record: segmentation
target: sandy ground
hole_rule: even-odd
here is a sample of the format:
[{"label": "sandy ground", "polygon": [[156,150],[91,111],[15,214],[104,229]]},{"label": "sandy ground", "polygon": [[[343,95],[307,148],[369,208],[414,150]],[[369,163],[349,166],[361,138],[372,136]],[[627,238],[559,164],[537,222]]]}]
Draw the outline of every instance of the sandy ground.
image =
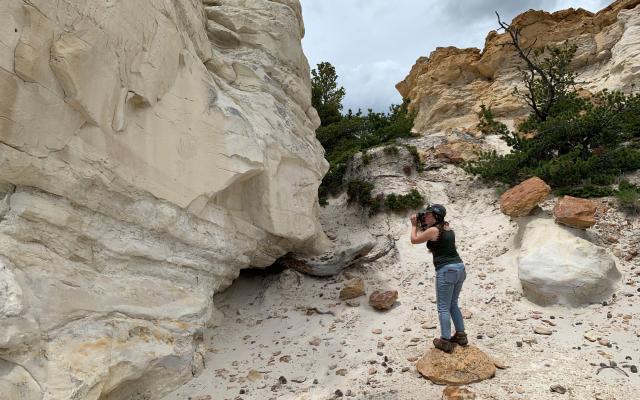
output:
[{"label": "sandy ground", "polygon": [[[164,400],[209,399],[327,399],[343,397],[358,399],[439,399],[443,389],[417,374],[412,357],[420,357],[431,345],[431,340],[438,335],[433,268],[430,255],[423,245],[410,245],[408,215],[382,214],[369,219],[355,206],[347,206],[345,197],[332,200],[322,211],[321,221],[330,237],[343,238],[358,232],[382,237],[392,235],[396,247],[385,256],[373,262],[348,268],[342,275],[329,278],[313,278],[290,270],[271,275],[243,275],[226,291],[216,296],[214,302],[223,315],[220,325],[205,336],[206,367],[199,376],[167,396]],[[602,215],[600,223],[590,230],[592,239],[620,256],[618,267],[623,275],[616,295],[610,302],[578,308],[540,307],[523,298],[513,260],[516,253],[512,246],[518,225],[499,212],[496,191],[470,179],[457,168],[449,166],[424,173],[412,183],[431,201],[445,204],[449,212],[448,218],[456,231],[459,252],[467,266],[467,278],[459,301],[467,314],[466,327],[472,343],[508,367],[497,371],[495,378],[468,386],[481,399],[640,399],[640,374],[631,372],[631,365],[640,366],[640,308],[637,304],[640,275],[639,257],[629,261],[622,260],[632,246],[638,246],[640,221],[611,209]],[[363,277],[368,295],[375,289],[397,289],[400,301],[390,311],[378,312],[368,306],[367,297],[359,297],[360,306],[352,307],[339,300],[338,294],[350,276]],[[583,335],[594,329],[610,342],[610,346],[588,341]],[[543,325],[553,330],[550,336],[534,334],[533,327]],[[628,376],[612,368],[598,370],[602,362],[609,366],[613,360]],[[567,388],[564,394],[554,393],[550,389],[554,384]],[[549,200],[541,206],[549,213],[555,201]]]}]

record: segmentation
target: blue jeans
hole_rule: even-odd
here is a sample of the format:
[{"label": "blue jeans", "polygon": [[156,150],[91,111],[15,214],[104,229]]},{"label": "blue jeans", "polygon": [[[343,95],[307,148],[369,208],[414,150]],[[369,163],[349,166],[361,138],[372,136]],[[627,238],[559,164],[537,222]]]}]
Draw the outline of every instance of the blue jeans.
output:
[{"label": "blue jeans", "polygon": [[465,267],[463,263],[456,263],[443,266],[436,271],[436,284],[437,306],[441,331],[441,337],[447,339],[451,339],[451,321],[452,319],[457,332],[464,332],[464,326],[463,317],[458,304],[458,298],[464,281],[466,277]]}]

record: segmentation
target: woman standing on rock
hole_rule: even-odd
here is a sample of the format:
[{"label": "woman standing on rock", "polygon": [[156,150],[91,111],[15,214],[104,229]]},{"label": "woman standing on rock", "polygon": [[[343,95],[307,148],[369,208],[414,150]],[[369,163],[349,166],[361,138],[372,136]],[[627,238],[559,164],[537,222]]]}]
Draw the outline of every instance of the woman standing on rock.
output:
[{"label": "woman standing on rock", "polygon": [[[411,216],[412,229],[411,234],[411,244],[418,244],[426,242],[427,248],[431,251],[436,271],[436,284],[437,306],[441,331],[441,337],[433,340],[434,346],[439,349],[449,353],[453,350],[455,344],[467,345],[468,341],[465,332],[463,317],[458,304],[458,298],[464,281],[466,277],[465,267],[456,249],[454,232],[445,220],[446,210],[442,205],[434,204]],[[451,336],[451,321],[452,319],[456,330],[455,335]],[[418,221],[418,216],[422,217],[422,221]]]}]

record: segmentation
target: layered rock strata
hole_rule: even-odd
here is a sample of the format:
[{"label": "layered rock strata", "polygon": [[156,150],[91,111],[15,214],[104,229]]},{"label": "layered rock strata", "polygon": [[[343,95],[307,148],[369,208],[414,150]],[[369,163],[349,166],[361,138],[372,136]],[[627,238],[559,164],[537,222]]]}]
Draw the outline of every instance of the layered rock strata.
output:
[{"label": "layered rock strata", "polygon": [[[486,37],[484,49],[469,48],[439,47],[428,56],[419,58],[405,79],[395,86],[402,96],[411,100],[411,106],[417,113],[414,130],[421,133],[427,133],[449,128],[472,127],[478,123],[477,113],[481,104],[490,105],[497,117],[508,121],[525,115],[527,111],[525,103],[513,93],[513,88],[521,83],[519,68],[522,64],[510,42],[509,34],[492,31]],[[572,68],[579,74],[580,88],[593,92],[606,88],[627,91],[633,90],[633,84],[640,79],[640,0],[618,0],[596,14],[582,9],[568,9],[552,13],[541,11],[530,10],[514,18],[512,25],[521,29],[522,46],[526,48],[541,49],[548,45],[556,45],[566,41],[578,45]]]},{"label": "layered rock strata", "polygon": [[328,243],[317,220],[317,188],[328,166],[313,132],[320,122],[310,100],[309,67],[300,45],[304,30],[298,0],[192,0],[171,2],[6,0],[0,6],[0,274],[0,392],[22,399],[107,399],[152,398],[196,374],[204,362],[199,345],[206,325],[214,322],[213,294],[230,285],[241,268],[266,266],[288,251],[320,252]]}]

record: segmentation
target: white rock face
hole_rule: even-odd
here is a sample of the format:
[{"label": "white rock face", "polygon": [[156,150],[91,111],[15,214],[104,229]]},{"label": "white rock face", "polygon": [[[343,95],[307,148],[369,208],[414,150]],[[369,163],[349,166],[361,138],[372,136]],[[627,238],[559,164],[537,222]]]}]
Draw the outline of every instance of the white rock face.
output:
[{"label": "white rock face", "polygon": [[17,398],[68,399],[130,399],[135,393],[153,398],[191,377],[202,367],[201,333],[215,312],[212,295],[230,285],[241,268],[266,266],[288,251],[319,253],[328,243],[317,219],[317,188],[328,166],[313,132],[320,122],[310,100],[309,67],[300,43],[304,30],[298,1],[231,0],[137,1],[68,0],[64,2],[5,0],[0,3],[0,227],[0,359],[1,393],[23,393]]},{"label": "white rock face", "polygon": [[551,219],[536,218],[526,223],[521,229],[522,238],[520,252],[517,259],[519,276],[526,298],[541,305],[560,304],[575,306],[603,301],[610,296],[621,276],[616,267],[615,259],[602,248],[578,236],[580,232],[578,230],[558,225]]}]

